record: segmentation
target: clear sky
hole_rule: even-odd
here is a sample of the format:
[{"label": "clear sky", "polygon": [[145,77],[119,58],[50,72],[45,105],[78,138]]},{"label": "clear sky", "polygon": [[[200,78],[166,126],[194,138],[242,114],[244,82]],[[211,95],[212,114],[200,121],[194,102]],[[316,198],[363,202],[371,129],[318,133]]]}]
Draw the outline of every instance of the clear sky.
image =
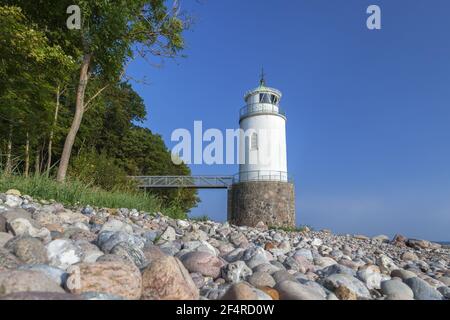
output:
[{"label": "clear sky", "polygon": [[[169,147],[175,144],[169,140],[173,130],[179,128],[193,129],[194,120],[202,120],[204,128],[238,128],[238,111],[244,105],[243,94],[257,85],[262,64],[267,74],[267,84],[283,91],[282,107],[287,111],[288,169],[296,184],[297,223],[310,225],[317,229],[328,228],[337,233],[377,235],[382,233],[392,236],[396,233],[439,241],[450,240],[450,19],[450,0],[411,1],[407,0],[244,0],[184,0],[184,8],[195,16],[196,22],[186,34],[186,58],[166,62],[158,69],[143,61],[135,61],[128,71],[137,79],[147,78],[148,84],[132,83],[144,100],[150,114],[145,124],[153,131],[161,134]],[[226,220],[226,190],[208,190],[200,192],[202,202],[191,214],[196,215],[206,214],[217,221]],[[372,4],[380,5],[382,12],[382,31],[369,31],[366,26],[366,8]],[[193,174],[235,174],[238,166],[219,166],[191,165]]]}]

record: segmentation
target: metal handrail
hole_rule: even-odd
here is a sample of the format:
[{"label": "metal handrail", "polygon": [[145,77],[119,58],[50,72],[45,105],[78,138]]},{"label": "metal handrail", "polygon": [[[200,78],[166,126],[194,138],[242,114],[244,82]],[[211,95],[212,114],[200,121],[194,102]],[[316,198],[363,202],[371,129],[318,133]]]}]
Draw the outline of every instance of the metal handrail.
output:
[{"label": "metal handrail", "polygon": [[233,176],[233,183],[245,182],[252,181],[278,181],[291,182],[293,178],[289,176],[287,172],[280,171],[266,170],[259,170],[257,171],[251,171],[241,172]]},{"label": "metal handrail", "polygon": [[277,105],[276,105],[269,103],[251,103],[253,104],[248,104],[240,109],[240,117],[243,117],[252,114],[263,113],[278,114],[284,116],[286,115],[283,109]]},{"label": "metal handrail", "polygon": [[232,176],[133,176],[128,178],[130,178],[138,182],[139,187],[144,188],[227,188],[231,185],[233,178]]}]

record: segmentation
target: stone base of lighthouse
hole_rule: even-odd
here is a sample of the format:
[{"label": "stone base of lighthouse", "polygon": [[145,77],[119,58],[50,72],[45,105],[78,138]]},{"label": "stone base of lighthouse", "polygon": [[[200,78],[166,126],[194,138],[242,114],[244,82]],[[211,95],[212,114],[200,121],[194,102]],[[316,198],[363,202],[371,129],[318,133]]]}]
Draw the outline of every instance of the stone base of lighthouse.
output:
[{"label": "stone base of lighthouse", "polygon": [[242,182],[232,185],[228,192],[228,221],[233,224],[254,227],[260,221],[264,222],[268,227],[295,227],[295,201],[294,184],[288,182],[274,181],[250,181],[248,182]]}]

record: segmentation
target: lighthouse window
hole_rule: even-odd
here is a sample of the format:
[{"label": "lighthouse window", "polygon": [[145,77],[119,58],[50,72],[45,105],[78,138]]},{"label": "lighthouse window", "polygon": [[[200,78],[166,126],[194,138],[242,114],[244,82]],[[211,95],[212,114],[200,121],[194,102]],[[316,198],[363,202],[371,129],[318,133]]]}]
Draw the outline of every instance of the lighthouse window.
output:
[{"label": "lighthouse window", "polygon": [[256,133],[252,133],[251,138],[251,150],[258,150],[258,137]]},{"label": "lighthouse window", "polygon": [[260,102],[263,103],[271,103],[270,99],[270,95],[266,94],[260,94]]},{"label": "lighthouse window", "polygon": [[260,103],[267,103],[276,104],[278,103],[278,99],[277,96],[271,94],[267,94],[261,93],[259,96]]}]

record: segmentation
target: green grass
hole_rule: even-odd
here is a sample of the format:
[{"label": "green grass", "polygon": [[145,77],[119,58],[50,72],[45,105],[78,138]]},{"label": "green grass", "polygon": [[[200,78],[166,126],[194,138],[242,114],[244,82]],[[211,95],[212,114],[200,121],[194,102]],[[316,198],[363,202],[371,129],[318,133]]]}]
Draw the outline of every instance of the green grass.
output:
[{"label": "green grass", "polygon": [[134,192],[106,191],[85,184],[77,181],[70,181],[63,184],[59,183],[52,179],[44,176],[35,176],[27,178],[18,175],[6,176],[2,175],[0,178],[0,192],[5,192],[9,189],[17,189],[23,194],[31,195],[34,198],[47,200],[52,199],[66,205],[89,205],[97,207],[118,208],[126,208],[135,209],[152,213],[164,210],[159,199],[152,195],[139,191]]},{"label": "green grass", "polygon": [[207,215],[202,215],[200,216],[192,217],[188,218],[193,221],[205,222],[211,220]]},{"label": "green grass", "polygon": [[281,230],[287,232],[303,232],[307,230],[308,229],[311,231],[313,231],[313,228],[307,225],[300,225],[302,226],[294,227],[279,227],[273,226],[269,227],[269,229],[274,230]]}]

